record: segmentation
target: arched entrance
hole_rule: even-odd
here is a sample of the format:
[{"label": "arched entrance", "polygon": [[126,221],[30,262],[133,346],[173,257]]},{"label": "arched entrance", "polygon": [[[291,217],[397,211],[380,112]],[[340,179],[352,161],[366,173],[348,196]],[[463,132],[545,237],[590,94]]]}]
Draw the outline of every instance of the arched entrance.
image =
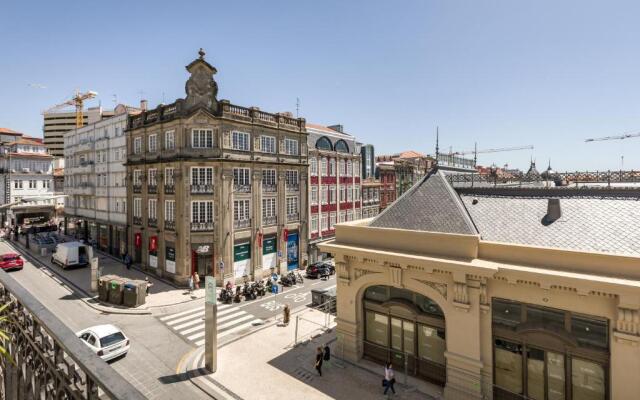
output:
[{"label": "arched entrance", "polygon": [[430,298],[412,291],[395,287],[378,285],[368,287],[363,294],[364,321],[363,357],[381,363],[392,361],[396,370],[405,372],[405,367],[409,374],[443,386],[446,382],[445,352],[446,348],[445,319],[442,309]]}]

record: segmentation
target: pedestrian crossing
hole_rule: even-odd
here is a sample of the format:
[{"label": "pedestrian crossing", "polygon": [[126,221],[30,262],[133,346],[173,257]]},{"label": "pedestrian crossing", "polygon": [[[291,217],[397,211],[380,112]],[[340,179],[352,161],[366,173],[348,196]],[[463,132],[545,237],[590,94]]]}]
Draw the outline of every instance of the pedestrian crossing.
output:
[{"label": "pedestrian crossing", "polygon": [[[203,305],[198,307],[158,318],[163,323],[186,340],[198,346],[204,345],[205,325],[204,315],[205,313]],[[233,334],[262,323],[263,321],[255,316],[229,304],[218,305],[217,320],[217,329],[219,342],[226,337]]]}]

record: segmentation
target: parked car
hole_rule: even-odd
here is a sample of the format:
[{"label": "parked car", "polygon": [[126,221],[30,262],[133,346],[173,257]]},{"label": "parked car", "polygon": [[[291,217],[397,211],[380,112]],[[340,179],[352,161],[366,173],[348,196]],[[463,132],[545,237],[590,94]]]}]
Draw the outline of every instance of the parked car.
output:
[{"label": "parked car", "polygon": [[0,256],[0,269],[7,270],[21,270],[24,263],[20,255],[16,253],[7,253]]},{"label": "parked car", "polygon": [[72,266],[84,266],[88,265],[93,257],[93,248],[89,245],[77,242],[58,243],[51,258],[51,263],[60,265],[63,269]]},{"label": "parked car", "polygon": [[318,277],[331,275],[335,273],[335,267],[330,264],[321,261],[312,264],[306,268],[306,276],[310,278],[318,278]]},{"label": "parked car", "polygon": [[92,326],[77,333],[77,335],[93,352],[104,360],[107,361],[126,355],[130,347],[130,341],[120,329],[113,325],[109,324]]}]

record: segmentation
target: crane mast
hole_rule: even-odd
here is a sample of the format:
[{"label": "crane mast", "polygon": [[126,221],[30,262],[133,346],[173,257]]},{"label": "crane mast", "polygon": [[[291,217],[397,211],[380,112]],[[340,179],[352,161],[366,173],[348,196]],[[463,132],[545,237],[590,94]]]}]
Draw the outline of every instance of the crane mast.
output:
[{"label": "crane mast", "polygon": [[94,98],[99,94],[94,91],[89,91],[82,93],[78,90],[76,90],[75,94],[70,100],[63,102],[43,111],[42,114],[60,109],[69,106],[75,106],[76,113],[75,117],[76,121],[76,127],[78,128],[83,126],[84,124],[83,114],[84,102],[86,100]]}]

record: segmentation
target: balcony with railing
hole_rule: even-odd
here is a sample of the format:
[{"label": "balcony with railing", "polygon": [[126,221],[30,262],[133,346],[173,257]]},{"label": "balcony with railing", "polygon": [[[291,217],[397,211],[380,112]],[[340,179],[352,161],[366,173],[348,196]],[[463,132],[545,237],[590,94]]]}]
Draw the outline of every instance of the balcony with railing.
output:
[{"label": "balcony with railing", "polygon": [[142,184],[138,183],[134,183],[132,187],[134,193],[141,193],[142,191]]},{"label": "balcony with railing", "polygon": [[39,398],[54,399],[75,399],[79,400],[105,398],[116,400],[142,400],[146,398],[130,383],[104,361],[98,357],[52,312],[14,279],[4,271],[0,271],[0,304],[6,304],[4,328],[8,338],[4,347],[13,363],[4,358],[1,364],[2,373],[0,377],[1,399]]},{"label": "balcony with railing", "polygon": [[167,194],[174,194],[175,192],[175,186],[173,185],[166,185],[165,183],[164,188],[164,193]]},{"label": "balcony with railing", "polygon": [[277,191],[277,185],[273,184],[262,184],[262,189],[263,193],[276,193]]},{"label": "balcony with railing", "polygon": [[191,187],[191,193],[194,194],[210,194],[214,193],[214,189],[213,185],[209,184],[195,184],[197,185],[192,184]]},{"label": "balcony with railing", "polygon": [[133,216],[133,224],[138,225],[142,225],[142,217],[137,216]]},{"label": "balcony with railing", "polygon": [[289,223],[294,222],[298,222],[300,219],[300,214],[298,213],[290,213],[292,214],[287,214],[287,222]]},{"label": "balcony with railing", "polygon": [[248,108],[232,104],[228,101],[221,101],[223,117],[262,125],[266,125],[288,130],[305,131],[305,120],[301,118],[296,118],[283,114],[275,114],[262,111],[259,108],[255,107]]},{"label": "balcony with railing", "polygon": [[286,184],[286,192],[289,193],[295,193],[299,192],[300,188],[298,184]]},{"label": "balcony with railing", "polygon": [[198,232],[213,231],[214,227],[214,223],[213,221],[209,221],[207,222],[191,222],[191,231],[196,232]]},{"label": "balcony with railing", "polygon": [[277,216],[273,215],[275,216],[264,216],[262,220],[262,224],[265,226],[270,226],[277,225]]},{"label": "balcony with railing", "polygon": [[158,190],[157,185],[148,185],[147,190],[148,193],[153,194],[157,194]]},{"label": "balcony with railing", "polygon": [[175,220],[165,220],[164,223],[164,229],[167,230],[175,231],[176,225],[176,224]]},{"label": "balcony with railing", "polygon": [[157,218],[153,218],[149,217],[148,220],[148,226],[153,227],[157,227],[157,222],[158,222]]},{"label": "balcony with railing", "polygon": [[234,192],[239,193],[251,193],[251,186],[250,184],[244,185],[246,184],[234,184]]},{"label": "balcony with railing", "polygon": [[234,229],[238,230],[241,229],[246,229],[250,228],[251,224],[251,219],[245,219],[243,220],[234,220]]}]

